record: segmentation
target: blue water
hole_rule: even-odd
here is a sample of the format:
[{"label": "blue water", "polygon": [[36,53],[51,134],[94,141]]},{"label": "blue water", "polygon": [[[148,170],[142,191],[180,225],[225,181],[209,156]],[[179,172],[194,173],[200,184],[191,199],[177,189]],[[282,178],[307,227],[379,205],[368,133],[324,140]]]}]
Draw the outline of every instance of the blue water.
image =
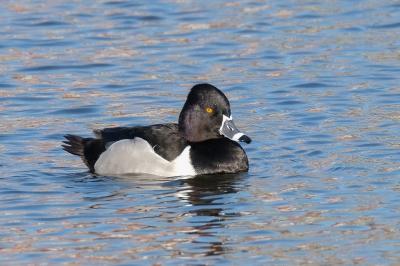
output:
[{"label": "blue water", "polygon": [[[399,122],[400,118],[400,5],[398,1],[383,0],[335,1],[197,1],[185,0],[147,1],[42,1],[23,0],[0,3],[0,263],[15,264],[206,265],[353,265],[396,264],[400,262],[399,192],[400,158]],[[233,175],[216,175],[179,179],[149,177],[144,175],[93,177],[78,157],[67,154],[59,147],[66,133],[90,136],[93,129],[124,125],[144,125],[163,122],[175,122],[188,92],[193,85],[204,82],[211,83],[224,91],[230,100],[236,125],[254,140],[244,147],[250,159],[250,172]]]}]

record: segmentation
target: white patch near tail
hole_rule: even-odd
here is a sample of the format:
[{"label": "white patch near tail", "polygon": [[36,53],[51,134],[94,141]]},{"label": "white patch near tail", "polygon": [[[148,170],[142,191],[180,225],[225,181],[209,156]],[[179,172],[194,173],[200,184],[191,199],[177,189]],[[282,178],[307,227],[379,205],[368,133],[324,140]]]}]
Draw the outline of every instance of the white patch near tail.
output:
[{"label": "white patch near tail", "polygon": [[141,138],[137,137],[133,139],[126,139],[118,141],[109,146],[106,151],[101,154],[94,167],[96,173],[103,175],[133,173],[143,173],[161,176],[175,176],[196,175],[195,169],[194,169],[190,159],[190,146],[186,147],[180,155],[174,160],[171,163],[155,153],[149,143]]}]

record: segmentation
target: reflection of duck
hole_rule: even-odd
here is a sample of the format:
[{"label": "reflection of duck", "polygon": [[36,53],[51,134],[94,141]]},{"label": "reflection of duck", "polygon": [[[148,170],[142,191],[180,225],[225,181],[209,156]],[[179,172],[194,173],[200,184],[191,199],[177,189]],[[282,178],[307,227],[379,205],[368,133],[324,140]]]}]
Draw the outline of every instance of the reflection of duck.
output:
[{"label": "reflection of duck", "polygon": [[223,173],[234,173],[248,170],[248,158],[242,147],[236,141],[250,143],[251,139],[239,131],[233,123],[229,102],[225,95],[217,88],[208,84],[198,84],[192,88],[180,114],[178,124],[160,124],[149,126],[124,127],[110,128],[95,131],[96,138],[84,138],[73,135],[66,135],[63,147],[69,153],[80,156],[91,171],[100,174],[145,173],[163,176],[172,176]]},{"label": "reflection of duck", "polygon": [[[198,176],[186,180],[183,182],[191,187],[191,191],[187,193],[187,201],[193,206],[199,206],[199,208],[195,208],[194,211],[197,215],[218,216],[222,210],[221,208],[217,208],[213,203],[215,200],[219,200],[223,198],[225,194],[230,194],[238,192],[236,185],[241,179],[241,174],[219,174],[217,179],[215,176]],[[213,207],[206,207],[208,205]],[[203,206],[207,208],[202,208],[202,206]]]},{"label": "reflection of duck", "polygon": [[[185,185],[189,185],[190,189],[186,199],[191,206],[190,214],[197,216],[208,216],[213,217],[205,222],[204,218],[197,221],[193,216],[193,230],[189,233],[196,238],[192,242],[201,245],[203,248],[204,255],[208,256],[215,255],[219,255],[225,253],[225,247],[223,242],[218,233],[214,235],[213,231],[218,232],[217,228],[221,228],[225,226],[224,219],[232,219],[233,216],[240,216],[241,214],[235,213],[231,213],[230,203],[234,202],[233,195],[240,191],[238,185],[242,179],[243,173],[237,174],[221,174],[217,176],[198,176],[183,181]],[[206,237],[210,242],[198,241],[200,237]],[[216,203],[215,201],[220,202],[222,203]]]},{"label": "reflection of duck", "polygon": [[[225,228],[233,219],[242,215],[235,206],[238,199],[236,195],[241,190],[243,179],[246,175],[244,172],[234,174],[199,175],[185,179],[179,179],[139,174],[118,175],[113,184],[122,182],[127,189],[121,189],[115,194],[135,194],[135,200],[117,210],[117,213],[134,213],[135,217],[127,216],[127,220],[132,219],[135,223],[135,227],[142,228],[157,227],[157,223],[164,228],[161,232],[163,237],[170,239],[165,244],[169,250],[183,254],[201,254],[205,256],[220,255],[230,250],[226,245]],[[154,224],[148,223],[155,220]]]}]

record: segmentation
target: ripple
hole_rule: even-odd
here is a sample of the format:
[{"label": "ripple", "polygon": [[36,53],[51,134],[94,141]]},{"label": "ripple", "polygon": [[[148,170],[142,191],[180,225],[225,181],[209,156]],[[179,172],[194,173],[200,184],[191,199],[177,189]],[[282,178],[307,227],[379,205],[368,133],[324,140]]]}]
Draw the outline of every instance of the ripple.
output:
[{"label": "ripple", "polygon": [[304,83],[306,84],[302,84],[291,86],[294,88],[319,88],[332,87],[332,86],[322,83]]},{"label": "ripple", "polygon": [[381,25],[377,25],[369,26],[369,28],[382,29],[389,29],[396,28],[400,27],[400,22],[396,23],[388,24]]},{"label": "ripple", "polygon": [[100,110],[98,106],[94,105],[90,105],[86,106],[83,106],[75,108],[69,108],[51,111],[47,113],[50,115],[65,115],[63,116],[71,115],[75,115],[84,116],[88,114],[89,114],[99,113]]},{"label": "ripple", "polygon": [[118,6],[123,8],[136,7],[140,6],[140,4],[131,2],[132,1],[110,1],[102,3],[105,5],[114,6]]},{"label": "ripple", "polygon": [[59,66],[61,65],[55,66],[46,66],[32,67],[20,69],[21,72],[27,72],[46,71],[50,71],[67,70],[84,69],[101,68],[105,68],[114,66],[113,64],[97,63],[95,64],[75,65],[69,65]]},{"label": "ripple", "polygon": [[305,103],[301,101],[291,100],[287,100],[289,101],[285,101],[277,102],[276,105],[298,105],[305,104]]},{"label": "ripple", "polygon": [[47,21],[45,22],[35,23],[30,25],[30,26],[35,27],[54,27],[67,26],[70,24],[68,23],[57,21]]}]

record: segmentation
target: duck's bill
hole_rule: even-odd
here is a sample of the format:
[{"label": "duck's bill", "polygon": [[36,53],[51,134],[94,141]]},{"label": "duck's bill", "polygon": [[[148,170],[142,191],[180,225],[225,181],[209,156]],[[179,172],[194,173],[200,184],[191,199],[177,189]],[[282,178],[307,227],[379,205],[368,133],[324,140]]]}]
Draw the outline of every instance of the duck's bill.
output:
[{"label": "duck's bill", "polygon": [[223,121],[219,131],[221,134],[230,139],[236,141],[244,142],[248,144],[252,141],[251,138],[244,134],[239,131],[235,125],[232,119],[232,116],[228,117],[224,115],[223,116]]}]

